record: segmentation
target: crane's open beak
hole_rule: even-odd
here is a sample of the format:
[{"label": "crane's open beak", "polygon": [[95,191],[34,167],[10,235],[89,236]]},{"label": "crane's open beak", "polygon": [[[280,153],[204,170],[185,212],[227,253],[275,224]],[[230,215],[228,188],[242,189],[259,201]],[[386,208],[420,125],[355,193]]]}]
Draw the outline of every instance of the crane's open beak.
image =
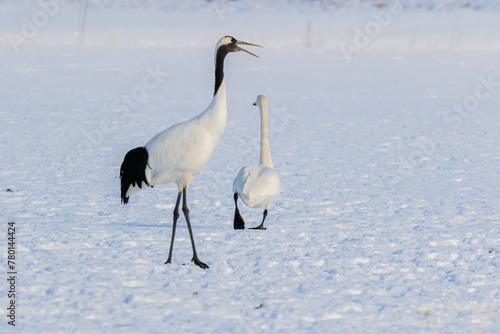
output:
[{"label": "crane's open beak", "polygon": [[[262,46],[255,44],[245,42],[241,41],[237,41],[236,44],[241,45],[245,45],[261,47],[262,49]],[[243,51],[249,54],[258,58],[260,58],[260,57],[242,48],[238,46],[237,45],[237,49],[240,51]]]}]

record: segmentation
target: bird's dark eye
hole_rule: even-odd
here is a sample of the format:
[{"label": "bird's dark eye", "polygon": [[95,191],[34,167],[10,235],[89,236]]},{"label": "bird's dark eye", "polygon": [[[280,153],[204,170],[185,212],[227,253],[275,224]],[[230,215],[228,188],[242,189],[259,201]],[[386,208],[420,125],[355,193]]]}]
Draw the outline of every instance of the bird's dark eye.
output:
[{"label": "bird's dark eye", "polygon": [[237,40],[234,38],[232,38],[231,41],[234,45],[235,44],[237,43]]}]

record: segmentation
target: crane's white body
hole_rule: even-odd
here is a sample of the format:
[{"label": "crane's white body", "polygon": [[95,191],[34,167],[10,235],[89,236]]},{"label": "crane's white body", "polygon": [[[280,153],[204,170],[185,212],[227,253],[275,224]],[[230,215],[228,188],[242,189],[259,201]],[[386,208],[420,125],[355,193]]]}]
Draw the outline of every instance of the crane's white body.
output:
[{"label": "crane's white body", "polygon": [[151,152],[149,164],[152,170],[151,181],[151,185],[176,181],[180,191],[190,183],[194,175],[199,174],[209,160],[223,133],[226,125],[227,112],[225,80],[222,85],[209,106],[203,113],[192,119],[174,126],[158,134],[149,141],[145,146],[149,153]]},{"label": "crane's white body", "polygon": [[[177,124],[157,134],[145,146],[149,156],[148,163],[145,173],[149,185],[154,185],[175,182],[180,192],[189,185],[195,175],[199,174],[210,158],[224,131],[227,117],[225,78],[218,91],[205,111],[199,115],[189,120]],[[137,185],[129,187],[127,197],[145,188],[144,182],[140,189]]]},{"label": "crane's white body", "polygon": [[273,165],[270,153],[268,133],[267,106],[267,99],[263,96],[258,96],[257,103],[260,109],[261,119],[260,164],[246,166],[241,168],[233,183],[233,193],[237,194],[245,205],[251,208],[264,208],[268,210],[273,202],[278,198],[281,192],[280,180],[278,172],[273,169]]}]

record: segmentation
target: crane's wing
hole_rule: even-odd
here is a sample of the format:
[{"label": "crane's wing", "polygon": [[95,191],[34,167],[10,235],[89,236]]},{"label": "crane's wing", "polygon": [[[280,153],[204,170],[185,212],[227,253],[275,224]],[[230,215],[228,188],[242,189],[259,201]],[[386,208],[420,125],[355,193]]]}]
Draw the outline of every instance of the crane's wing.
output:
[{"label": "crane's wing", "polygon": [[182,123],[177,124],[161,132],[151,139],[145,146],[149,153],[149,165],[152,170],[152,177],[154,178],[162,174],[174,171],[189,171],[196,175],[208,161],[215,147],[212,136],[210,136],[207,130],[190,120]]}]

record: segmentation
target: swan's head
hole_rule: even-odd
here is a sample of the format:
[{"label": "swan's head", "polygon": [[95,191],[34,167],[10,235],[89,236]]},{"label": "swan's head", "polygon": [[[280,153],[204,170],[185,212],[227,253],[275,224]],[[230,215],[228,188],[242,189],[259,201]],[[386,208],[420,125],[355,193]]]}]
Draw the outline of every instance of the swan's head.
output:
[{"label": "swan's head", "polygon": [[253,103],[254,106],[258,106],[261,111],[263,107],[267,107],[267,100],[265,96],[261,95],[260,94],[257,98],[256,102]]},{"label": "swan's head", "polygon": [[244,51],[245,52],[249,54],[258,58],[260,58],[258,56],[240,47],[240,45],[246,45],[253,46],[262,47],[262,46],[255,44],[245,42],[236,40],[234,37],[229,36],[225,36],[219,40],[216,46],[216,56],[219,52],[223,52],[225,54],[232,52]]}]

